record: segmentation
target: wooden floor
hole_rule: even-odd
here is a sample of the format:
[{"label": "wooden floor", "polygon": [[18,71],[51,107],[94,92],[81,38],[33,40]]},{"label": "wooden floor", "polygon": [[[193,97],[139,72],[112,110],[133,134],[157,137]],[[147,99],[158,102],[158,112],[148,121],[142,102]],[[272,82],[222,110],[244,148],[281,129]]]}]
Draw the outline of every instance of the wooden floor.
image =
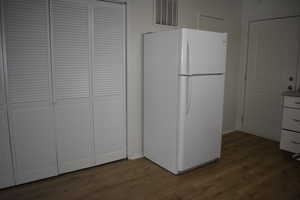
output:
[{"label": "wooden floor", "polygon": [[132,161],[121,161],[94,168],[88,169],[33,183],[19,186],[0,191],[0,200],[14,200],[23,199],[34,200],[38,199],[71,200],[103,200],[117,200],[121,199],[136,200],[141,200],[145,199],[150,200],[185,200],[204,199],[213,200],[224,199],[233,200],[237,199],[246,200],[250,199],[275,200],[300,200],[300,162],[291,160],[289,154],[280,151],[277,143],[270,141],[251,135],[238,132],[228,134],[223,137],[222,157],[218,162],[193,170],[182,175],[176,176],[172,175],[146,159],[140,159]]}]

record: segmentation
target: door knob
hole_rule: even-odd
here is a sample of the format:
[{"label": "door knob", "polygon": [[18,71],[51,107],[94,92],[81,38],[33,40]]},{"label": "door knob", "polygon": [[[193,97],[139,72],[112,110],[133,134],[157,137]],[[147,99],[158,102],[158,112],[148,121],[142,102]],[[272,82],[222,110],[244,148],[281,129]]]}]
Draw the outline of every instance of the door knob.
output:
[{"label": "door knob", "polygon": [[293,81],[294,79],[291,75],[289,78],[289,81]]},{"label": "door knob", "polygon": [[292,85],[289,85],[288,88],[290,90],[294,89],[293,88]]}]

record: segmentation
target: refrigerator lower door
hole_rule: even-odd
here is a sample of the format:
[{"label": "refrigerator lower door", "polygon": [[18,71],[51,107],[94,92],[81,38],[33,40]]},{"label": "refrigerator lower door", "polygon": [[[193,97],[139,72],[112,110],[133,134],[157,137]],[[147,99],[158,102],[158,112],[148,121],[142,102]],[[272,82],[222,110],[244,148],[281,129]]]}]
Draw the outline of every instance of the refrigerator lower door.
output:
[{"label": "refrigerator lower door", "polygon": [[178,140],[178,171],[184,171],[199,166],[214,160],[220,158],[222,130],[223,107],[224,85],[224,75],[190,76],[180,76],[180,114]]}]

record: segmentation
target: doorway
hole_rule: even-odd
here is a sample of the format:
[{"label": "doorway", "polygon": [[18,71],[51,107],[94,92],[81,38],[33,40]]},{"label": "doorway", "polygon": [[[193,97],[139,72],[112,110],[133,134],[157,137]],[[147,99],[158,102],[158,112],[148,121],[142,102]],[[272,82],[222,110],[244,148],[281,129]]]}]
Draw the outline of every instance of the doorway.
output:
[{"label": "doorway", "polygon": [[249,23],[247,58],[245,82],[245,91],[242,130],[269,139],[278,141],[280,138],[281,116],[281,92],[289,90],[296,90],[297,84],[297,69],[299,65],[300,27],[300,16],[298,17],[293,17],[253,21]]}]

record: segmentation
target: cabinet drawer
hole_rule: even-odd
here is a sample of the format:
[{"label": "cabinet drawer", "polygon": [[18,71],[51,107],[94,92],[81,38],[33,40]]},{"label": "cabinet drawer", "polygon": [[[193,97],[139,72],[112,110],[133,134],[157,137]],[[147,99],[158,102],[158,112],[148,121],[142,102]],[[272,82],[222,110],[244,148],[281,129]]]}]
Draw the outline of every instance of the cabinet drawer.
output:
[{"label": "cabinet drawer", "polygon": [[283,109],[283,113],[282,128],[285,129],[286,129],[300,132],[300,110],[296,109],[285,108]]},{"label": "cabinet drawer", "polygon": [[299,108],[300,108],[300,97],[296,97],[286,96],[284,98],[284,107]]},{"label": "cabinet drawer", "polygon": [[291,131],[282,130],[281,132],[280,149],[295,153],[300,153],[300,133],[296,133]]}]

